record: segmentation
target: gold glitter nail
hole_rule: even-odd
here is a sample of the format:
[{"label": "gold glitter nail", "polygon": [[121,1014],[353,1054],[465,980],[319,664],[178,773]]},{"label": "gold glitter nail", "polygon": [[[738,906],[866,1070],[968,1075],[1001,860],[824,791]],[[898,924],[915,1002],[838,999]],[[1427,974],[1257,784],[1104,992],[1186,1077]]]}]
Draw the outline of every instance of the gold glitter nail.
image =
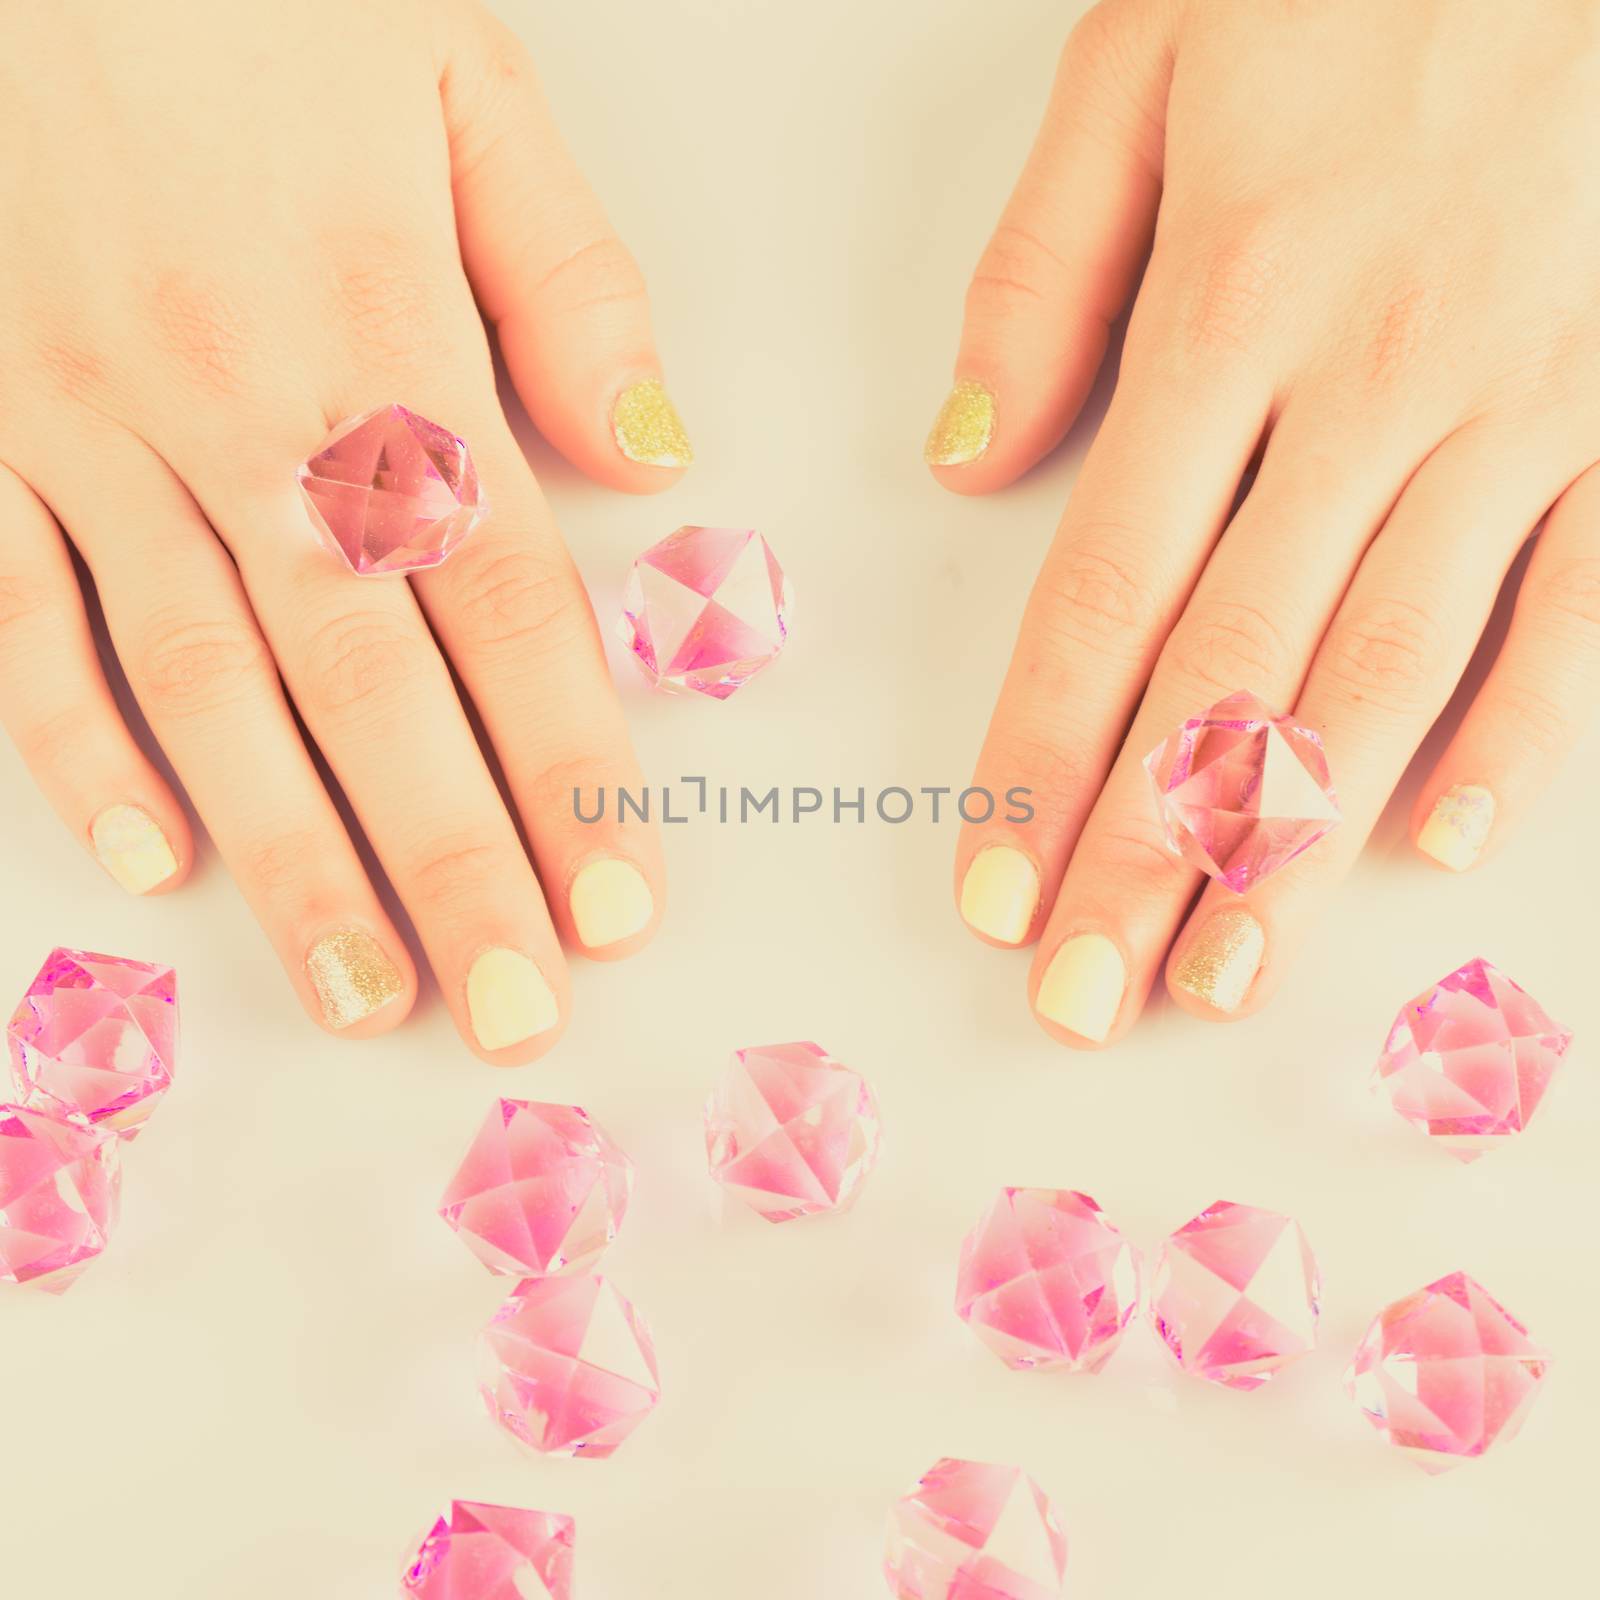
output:
[{"label": "gold glitter nail", "polygon": [[950,466],[970,463],[983,455],[991,442],[995,413],[995,396],[989,388],[975,380],[963,379],[956,382],[944,402],[926,441],[925,460],[932,465]]},{"label": "gold glitter nail", "polygon": [[1265,932],[1256,918],[1244,908],[1229,908],[1213,914],[1200,929],[1174,970],[1173,984],[1226,1014],[1237,1010],[1243,1002],[1261,966],[1265,947]]},{"label": "gold glitter nail", "polygon": [[325,1019],[333,1029],[342,1029],[360,1021],[402,993],[405,984],[399,971],[376,940],[363,931],[340,928],[320,938],[307,953],[304,965],[318,996]]},{"label": "gold glitter nail", "polygon": [[693,461],[693,451],[683,424],[663,385],[658,379],[650,378],[637,383],[621,392],[615,401],[612,418],[614,435],[619,449],[630,460],[652,466],[667,468],[685,467]]},{"label": "gold glitter nail", "polygon": [[1460,873],[1474,865],[1485,844],[1495,816],[1495,797],[1486,787],[1457,784],[1438,798],[1417,838],[1418,849],[1442,865]]}]

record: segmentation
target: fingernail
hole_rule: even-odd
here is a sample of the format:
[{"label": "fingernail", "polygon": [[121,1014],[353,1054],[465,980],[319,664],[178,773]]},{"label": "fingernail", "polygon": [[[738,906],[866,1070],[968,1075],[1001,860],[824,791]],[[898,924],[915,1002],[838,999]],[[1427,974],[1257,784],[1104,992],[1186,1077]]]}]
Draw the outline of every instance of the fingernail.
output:
[{"label": "fingernail", "polygon": [[1264,929],[1252,914],[1239,907],[1216,912],[1203,924],[1174,969],[1173,983],[1218,1011],[1230,1013],[1240,1008],[1261,966],[1265,947]]},{"label": "fingernail", "polygon": [[555,1027],[560,1017],[556,998],[536,964],[527,956],[510,948],[496,947],[485,951],[474,960],[467,977],[467,1005],[474,1035],[482,1049],[493,1051],[511,1046]]},{"label": "fingernail", "polygon": [[982,848],[970,863],[962,883],[960,909],[964,921],[975,930],[1004,944],[1018,944],[1027,936],[1039,899],[1039,876],[1030,858],[1010,846],[993,845]]},{"label": "fingernail", "polygon": [[1090,1040],[1100,1043],[1108,1036],[1119,1010],[1126,981],[1125,964],[1115,944],[1098,933],[1076,935],[1063,943],[1052,958],[1039,989],[1036,1008],[1041,1016]]},{"label": "fingernail", "polygon": [[687,466],[693,461],[693,450],[681,419],[660,380],[650,377],[620,392],[614,404],[612,419],[614,436],[619,449],[629,460],[657,467],[674,468]]},{"label": "fingernail", "polygon": [[403,992],[405,979],[379,943],[366,932],[354,929],[338,929],[322,937],[308,950],[304,965],[317,994],[326,1021],[333,1029],[343,1029],[364,1019]]},{"label": "fingernail", "polygon": [[581,944],[592,950],[619,942],[644,929],[654,913],[654,900],[647,880],[634,864],[618,858],[605,858],[590,862],[575,875],[569,893],[569,905]]},{"label": "fingernail", "polygon": [[975,380],[963,379],[954,384],[936,418],[925,445],[925,459],[929,464],[947,466],[970,463],[983,455],[992,440],[996,399],[989,388]]},{"label": "fingernail", "polygon": [[160,827],[146,811],[136,805],[118,804],[104,808],[90,824],[91,842],[97,858],[105,869],[124,890],[135,895],[147,893],[174,874],[178,865],[175,854]]},{"label": "fingernail", "polygon": [[1439,796],[1418,836],[1417,845],[1422,852],[1440,864],[1457,872],[1464,871],[1474,865],[1482,850],[1494,820],[1495,804],[1493,794],[1486,787],[1458,784]]}]

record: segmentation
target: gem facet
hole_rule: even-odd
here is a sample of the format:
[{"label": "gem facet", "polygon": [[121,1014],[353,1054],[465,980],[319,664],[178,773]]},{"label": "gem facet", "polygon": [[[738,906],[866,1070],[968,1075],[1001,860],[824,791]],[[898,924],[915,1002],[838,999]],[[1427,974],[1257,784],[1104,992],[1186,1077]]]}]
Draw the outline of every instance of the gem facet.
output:
[{"label": "gem facet", "polygon": [[62,1293],[104,1248],[118,1217],[120,1197],[119,1141],[112,1135],[92,1127],[84,1119],[50,1110],[0,1105],[0,1283],[28,1284],[50,1293]]},{"label": "gem facet", "polygon": [[386,405],[344,421],[297,473],[314,517],[334,547],[358,574],[406,572],[439,566],[472,531],[488,511],[467,444],[447,430],[400,405]]},{"label": "gem facet", "polygon": [[1188,720],[1145,759],[1170,847],[1192,865],[1241,894],[1273,873],[1326,835],[1342,819],[1319,734],[1269,710],[1255,695],[1240,691]]},{"label": "gem facet", "polygon": [[1549,1369],[1549,1356],[1529,1338],[1526,1328],[1469,1276],[1457,1271],[1386,1307],[1373,1321],[1345,1376],[1347,1390],[1379,1433],[1430,1473],[1442,1473],[1465,1459],[1479,1457],[1498,1441],[1510,1440],[1520,1428]]},{"label": "gem facet", "polygon": [[896,1600],[1057,1600],[1063,1593],[1068,1544],[1058,1510],[1032,1478],[1018,1468],[946,1458],[935,1464],[890,1514],[884,1576]]},{"label": "gem facet", "polygon": [[93,1123],[132,1138],[171,1084],[175,1058],[177,1023],[175,976],[170,967],[69,949],[53,950],[20,1002],[8,1025],[8,1041],[19,1095],[26,1103],[76,1112]]},{"label": "gem facet", "polygon": [[625,592],[620,636],[651,683],[666,690],[693,690],[722,701],[778,656],[786,641],[791,594],[784,574],[763,537],[754,530],[684,526],[646,551],[634,563]]},{"label": "gem facet", "polygon": [[402,1593],[417,1600],[571,1600],[575,1523],[566,1515],[454,1500],[424,1538],[402,1579]]},{"label": "gem facet", "polygon": [[500,1098],[493,1106],[443,1199],[440,1215],[491,1272],[522,1277],[582,1270],[592,1265],[614,1239],[625,1214],[635,1173],[630,1160],[581,1108]]},{"label": "gem facet", "polygon": [[798,1042],[737,1050],[724,1076],[708,1100],[705,1117],[708,1158],[713,1177],[767,1220],[777,1222],[850,1208],[879,1154],[880,1126],[875,1097],[862,1075],[834,1060],[816,1043]]},{"label": "gem facet", "polygon": [[1076,1191],[1006,1188],[964,1243],[959,1261],[956,1312],[1007,1365],[1016,1369],[1053,1368],[1096,1373],[1112,1355],[1139,1303],[1139,1268],[1134,1250],[1104,1218],[1094,1200]]},{"label": "gem facet", "polygon": [[1164,1240],[1154,1270],[1149,1311],[1151,1323],[1183,1370],[1231,1389],[1252,1390],[1315,1346],[1321,1284],[1316,1263],[1300,1225],[1283,1215],[1228,1202],[1217,1202]]},{"label": "gem facet", "polygon": [[1397,1016],[1374,1074],[1399,1115],[1461,1160],[1470,1161],[1524,1129],[1544,1097],[1572,1037],[1521,988],[1486,961],[1475,958],[1408,1003]]},{"label": "gem facet", "polygon": [[483,1341],[485,1361],[480,1391],[491,1417],[516,1439],[541,1453],[563,1453],[599,1459],[610,1455],[658,1403],[659,1379],[650,1334],[631,1304],[602,1277],[590,1275],[530,1279],[518,1284],[485,1330]]}]

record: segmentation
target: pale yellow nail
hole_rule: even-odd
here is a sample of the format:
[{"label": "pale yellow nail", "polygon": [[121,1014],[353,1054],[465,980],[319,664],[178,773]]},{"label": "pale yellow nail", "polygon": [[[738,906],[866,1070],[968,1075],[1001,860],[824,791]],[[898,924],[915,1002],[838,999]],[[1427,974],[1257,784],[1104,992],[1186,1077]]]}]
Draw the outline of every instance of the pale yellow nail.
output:
[{"label": "pale yellow nail", "polygon": [[378,942],[363,930],[338,929],[320,938],[306,954],[305,967],[329,1026],[340,1030],[357,1023],[403,993],[405,984],[402,974]]},{"label": "pale yellow nail", "polygon": [[991,442],[995,415],[995,396],[988,387],[974,380],[962,379],[953,385],[936,418],[925,445],[925,460],[931,465],[952,466],[970,463],[983,455]]},{"label": "pale yellow nail", "polygon": [[1243,1003],[1262,964],[1265,948],[1265,932],[1255,917],[1244,908],[1228,908],[1214,913],[1200,928],[1173,970],[1172,982],[1218,1011],[1231,1014]]},{"label": "pale yellow nail", "polygon": [[593,950],[625,940],[649,924],[655,909],[649,884],[636,866],[619,858],[603,858],[586,864],[572,880],[568,903],[582,945]]},{"label": "pale yellow nail", "polygon": [[1439,796],[1418,836],[1418,849],[1438,863],[1457,872],[1464,871],[1474,865],[1485,844],[1495,817],[1495,797],[1486,787],[1458,784]]},{"label": "pale yellow nail", "polygon": [[630,460],[655,467],[674,468],[687,466],[693,461],[693,450],[681,419],[660,380],[650,377],[620,392],[614,404],[612,418],[614,436],[619,449]]},{"label": "pale yellow nail", "polygon": [[474,961],[468,973],[466,989],[468,1010],[474,1035],[482,1048],[491,1051],[514,1045],[555,1027],[560,1019],[557,999],[536,964],[521,952],[497,946],[481,953]]},{"label": "pale yellow nail", "polygon": [[91,842],[97,858],[105,869],[124,890],[137,895],[146,893],[175,874],[178,866],[175,854],[157,822],[139,806],[117,803],[102,810],[90,825]]},{"label": "pale yellow nail", "polygon": [[1039,900],[1039,876],[1028,856],[1010,846],[992,845],[981,850],[970,863],[962,883],[960,909],[963,919],[975,930],[1002,943],[1017,944],[1025,940]]},{"label": "pale yellow nail", "polygon": [[1096,932],[1072,936],[1060,946],[1049,964],[1038,992],[1036,1008],[1041,1016],[1092,1041],[1101,1042],[1108,1036],[1119,1012],[1126,981],[1126,970],[1121,954],[1110,940]]}]

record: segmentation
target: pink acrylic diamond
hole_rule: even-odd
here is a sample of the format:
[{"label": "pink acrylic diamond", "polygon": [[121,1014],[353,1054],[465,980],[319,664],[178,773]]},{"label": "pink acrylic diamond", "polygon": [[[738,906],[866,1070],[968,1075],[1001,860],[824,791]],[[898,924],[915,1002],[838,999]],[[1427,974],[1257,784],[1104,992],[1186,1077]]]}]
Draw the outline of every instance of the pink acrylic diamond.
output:
[{"label": "pink acrylic diamond", "polygon": [[1325,836],[1342,819],[1319,735],[1272,711],[1253,695],[1241,691],[1187,721],[1145,759],[1169,845],[1190,864],[1242,894]]},{"label": "pink acrylic diamond", "polygon": [[1289,1217],[1247,1206],[1219,1201],[1164,1240],[1154,1270],[1149,1312],[1152,1324],[1179,1365],[1193,1375],[1232,1389],[1252,1390],[1314,1347],[1321,1304],[1318,1268],[1302,1229]]},{"label": "pink acrylic diamond", "polygon": [[658,1404],[659,1380],[650,1334],[631,1304],[600,1276],[531,1278],[517,1285],[484,1332],[481,1393],[491,1417],[516,1439],[537,1451],[600,1459],[609,1456]]},{"label": "pink acrylic diamond", "polygon": [[1470,1161],[1525,1128],[1547,1091],[1572,1037],[1516,984],[1484,960],[1476,958],[1404,1006],[1394,1024],[1374,1074],[1400,1115],[1462,1161]]},{"label": "pink acrylic diamond", "polygon": [[29,1104],[55,1106],[132,1139],[170,1085],[175,1061],[177,1022],[174,971],[165,966],[69,949],[55,949],[40,970],[8,1023],[8,1041],[19,1094]]},{"label": "pink acrylic diamond", "polygon": [[1549,1369],[1549,1356],[1530,1339],[1524,1326],[1465,1273],[1456,1272],[1385,1308],[1372,1323],[1346,1374],[1346,1388],[1379,1433],[1431,1473],[1442,1473],[1465,1459],[1479,1457],[1498,1441],[1510,1440],[1520,1428]]},{"label": "pink acrylic diamond", "polygon": [[643,553],[633,565],[624,598],[620,635],[651,683],[666,690],[694,690],[719,700],[726,699],[777,656],[786,642],[791,598],[786,578],[764,539],[755,530],[684,526]]},{"label": "pink acrylic diamond", "polygon": [[767,1220],[777,1222],[850,1208],[877,1159],[880,1143],[880,1125],[875,1097],[862,1075],[834,1060],[815,1043],[800,1042],[737,1050],[724,1077],[709,1098],[705,1113],[707,1152],[713,1177]]},{"label": "pink acrylic diamond", "polygon": [[84,1119],[50,1110],[0,1105],[0,1283],[27,1284],[53,1294],[63,1292],[104,1248],[119,1214],[120,1192],[119,1142],[113,1135],[91,1127]]},{"label": "pink acrylic diamond", "polygon": [[474,1502],[452,1501],[447,1513],[436,1521],[413,1556],[402,1581],[402,1594],[418,1600],[571,1600],[575,1523],[569,1516]]},{"label": "pink acrylic diamond", "polygon": [[579,1107],[497,1099],[444,1197],[440,1215],[492,1272],[524,1277],[583,1270],[594,1264],[615,1237],[626,1211],[635,1175],[631,1161]]},{"label": "pink acrylic diamond", "polygon": [[362,574],[406,572],[434,567],[444,561],[488,513],[467,444],[447,430],[400,405],[387,405],[347,420],[334,431],[322,448],[299,468],[298,477],[317,524],[355,572]]},{"label": "pink acrylic diamond", "polygon": [[958,1271],[956,1310],[983,1342],[1013,1369],[1060,1369],[1094,1373],[1111,1357],[1139,1303],[1139,1271],[1135,1252],[1089,1197],[1076,1191],[1006,1188],[963,1244]]},{"label": "pink acrylic diamond", "polygon": [[884,1573],[895,1600],[1058,1600],[1063,1593],[1068,1545],[1059,1512],[1032,1478],[1017,1468],[948,1458],[938,1462],[891,1512]]}]

